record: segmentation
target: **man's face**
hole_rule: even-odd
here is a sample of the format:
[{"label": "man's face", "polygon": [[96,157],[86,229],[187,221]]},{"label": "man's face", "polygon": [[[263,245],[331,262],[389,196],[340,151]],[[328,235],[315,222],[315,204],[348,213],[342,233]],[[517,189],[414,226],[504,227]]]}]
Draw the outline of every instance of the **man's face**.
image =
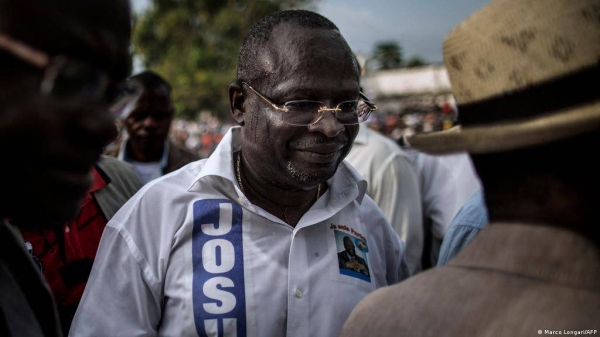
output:
[{"label": "man's face", "polygon": [[345,250],[350,256],[354,256],[355,254],[355,247],[353,243],[350,238],[345,237],[343,241],[344,246]]},{"label": "man's face", "polygon": [[173,115],[173,110],[169,94],[165,86],[151,89],[144,89],[136,105],[125,120],[124,124],[128,132],[132,146],[136,148],[137,152],[141,152],[150,158],[155,157],[159,157],[162,155],[164,142],[168,134]]},{"label": "man's face", "polygon": [[[350,150],[358,131],[358,125],[344,126],[337,121],[329,111],[322,120],[311,126],[294,126],[282,122],[282,112],[274,109],[250,91],[246,89],[244,106],[243,151],[244,157],[250,168],[279,188],[309,189],[330,178]],[[279,24],[273,31],[267,46],[259,51],[260,68],[263,75],[262,79],[250,84],[278,105],[291,100],[314,100],[326,103],[330,108],[343,101],[357,99],[359,94],[358,74],[351,53],[338,31],[307,28],[286,24]]]},{"label": "man's face", "polygon": [[[103,147],[117,135],[113,117],[108,110],[108,104],[103,93],[93,97],[76,93],[78,86],[73,86],[59,93],[41,94],[40,87],[44,72],[9,53],[5,59],[11,65],[0,64],[2,76],[0,80],[0,153],[10,160],[10,165],[3,165],[0,172],[0,217],[7,217],[20,226],[32,226],[47,227],[71,218],[76,214],[81,201],[91,184],[91,168],[98,159]],[[74,39],[64,34],[65,47],[60,54],[85,63],[91,68],[104,72],[112,83],[117,83],[124,79],[129,60],[122,56],[128,54],[128,39],[123,37],[124,32],[129,32],[128,22],[123,21],[123,25],[93,26],[78,25],[74,27],[82,32],[92,32],[104,37],[103,44],[98,41],[78,42],[70,47],[68,42]],[[118,5],[127,10],[125,2],[118,1]],[[89,82],[76,82],[83,86],[92,83],[91,78]],[[42,53],[46,51],[36,46],[32,46]],[[38,32],[45,37],[49,32]],[[108,3],[96,5],[105,7]],[[86,11],[95,11],[87,7]]]}]

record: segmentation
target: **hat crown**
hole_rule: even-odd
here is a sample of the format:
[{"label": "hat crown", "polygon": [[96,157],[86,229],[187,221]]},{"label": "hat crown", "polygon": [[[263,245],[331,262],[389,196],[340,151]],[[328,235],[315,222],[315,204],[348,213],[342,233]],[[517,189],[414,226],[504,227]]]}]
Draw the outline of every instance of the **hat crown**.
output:
[{"label": "hat crown", "polygon": [[505,95],[532,87],[599,64],[600,60],[600,0],[496,0],[480,10],[459,25],[445,38],[443,50],[445,63],[458,105],[467,104]]}]

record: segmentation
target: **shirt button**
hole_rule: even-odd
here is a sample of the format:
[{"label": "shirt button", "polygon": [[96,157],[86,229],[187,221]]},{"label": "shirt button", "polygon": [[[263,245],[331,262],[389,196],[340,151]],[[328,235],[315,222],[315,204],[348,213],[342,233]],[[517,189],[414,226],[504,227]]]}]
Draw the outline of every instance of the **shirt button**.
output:
[{"label": "shirt button", "polygon": [[297,298],[301,298],[303,294],[304,293],[300,290],[302,289],[297,288],[295,294],[295,295]]}]

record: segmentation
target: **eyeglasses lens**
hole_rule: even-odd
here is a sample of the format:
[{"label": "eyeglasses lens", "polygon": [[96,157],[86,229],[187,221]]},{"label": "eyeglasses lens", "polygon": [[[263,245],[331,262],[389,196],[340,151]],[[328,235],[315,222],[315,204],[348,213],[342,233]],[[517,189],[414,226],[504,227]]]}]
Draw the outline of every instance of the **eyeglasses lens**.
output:
[{"label": "eyeglasses lens", "polygon": [[41,85],[41,89],[42,93],[63,99],[86,100],[95,100],[102,99],[107,103],[111,112],[116,117],[121,117],[133,108],[141,92],[140,89],[130,84],[114,85],[110,85],[110,80],[106,73],[101,70],[86,63],[62,57],[57,57],[48,67]]},{"label": "eyeglasses lens", "polygon": [[[294,125],[299,125],[304,126],[312,124],[320,118],[322,113],[326,113],[330,111],[321,111],[321,108],[326,106],[324,103],[315,101],[291,101],[284,104],[288,111],[283,114],[284,122]],[[347,125],[357,124],[367,120],[372,110],[372,108],[363,101],[352,100],[339,103],[337,106],[338,110],[333,112],[340,123]]]},{"label": "eyeglasses lens", "polygon": [[75,98],[76,99],[96,99],[103,96],[108,84],[107,75],[103,72],[80,62],[68,61],[64,59],[57,58],[48,68],[42,86],[42,91],[53,96],[65,99]]}]

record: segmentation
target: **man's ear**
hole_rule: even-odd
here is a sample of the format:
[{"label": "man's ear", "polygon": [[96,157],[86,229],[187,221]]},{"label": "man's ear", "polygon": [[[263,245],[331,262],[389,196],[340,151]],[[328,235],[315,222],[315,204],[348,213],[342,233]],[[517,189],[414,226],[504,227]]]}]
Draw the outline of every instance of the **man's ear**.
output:
[{"label": "man's ear", "polygon": [[229,92],[230,106],[230,110],[233,118],[235,122],[239,125],[243,126],[245,117],[245,98],[243,94],[242,87],[236,82],[232,82],[229,87],[228,92]]}]

